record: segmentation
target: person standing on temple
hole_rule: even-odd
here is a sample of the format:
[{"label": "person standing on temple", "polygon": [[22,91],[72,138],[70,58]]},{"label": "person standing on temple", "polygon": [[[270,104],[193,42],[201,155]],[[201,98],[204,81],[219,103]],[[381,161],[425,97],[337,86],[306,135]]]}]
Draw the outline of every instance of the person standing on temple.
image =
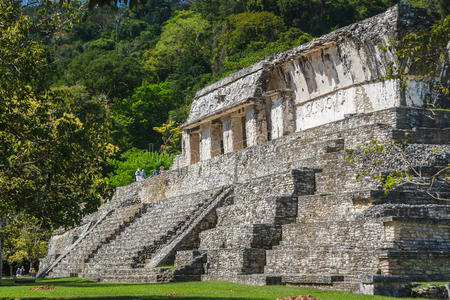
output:
[{"label": "person standing on temple", "polygon": [[142,169],[141,174],[141,180],[145,180],[146,178],[146,174],[144,170],[145,169]]},{"label": "person standing on temple", "polygon": [[141,173],[139,169],[137,169],[135,173],[136,181],[140,181],[141,179]]},{"label": "person standing on temple", "polygon": [[160,167],[159,174],[162,174],[166,172],[165,168],[162,164]]}]

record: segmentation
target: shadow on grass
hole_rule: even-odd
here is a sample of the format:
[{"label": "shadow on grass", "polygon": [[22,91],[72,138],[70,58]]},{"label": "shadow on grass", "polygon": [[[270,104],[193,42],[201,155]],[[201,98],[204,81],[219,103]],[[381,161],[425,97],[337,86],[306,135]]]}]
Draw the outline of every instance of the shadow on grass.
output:
[{"label": "shadow on grass", "polygon": [[[11,287],[30,286],[28,287],[46,285],[57,287],[74,287],[87,288],[110,287],[127,287],[131,286],[152,285],[152,283],[113,283],[97,282],[84,279],[78,279],[63,280],[57,279],[53,280],[49,279],[39,280],[39,279],[34,283],[15,283],[14,280],[10,280],[8,279],[6,280],[2,279],[0,287]],[[167,283],[155,283],[154,285],[162,286]]]},{"label": "shadow on grass", "polygon": [[[152,286],[159,287],[174,284],[172,283],[157,283],[153,284],[149,283],[108,283],[96,282],[85,279],[66,278],[62,279],[39,279],[34,283],[16,283],[11,279],[3,279],[0,288],[5,287],[19,287],[21,286],[29,288],[36,286],[48,285],[56,288],[61,287],[71,287],[87,289],[86,294],[89,294],[89,288],[99,288],[145,286]],[[93,297],[85,296],[69,296],[56,299],[87,299],[91,300],[100,299],[118,299],[123,300],[127,299],[150,300],[164,300],[168,299],[189,300],[247,300],[248,298],[237,296],[222,297],[210,296],[190,296],[186,295],[181,291],[161,291],[161,295],[137,296],[91,296]],[[26,297],[14,297],[9,299],[18,299],[27,300],[44,299],[42,298],[30,297],[24,296]],[[267,298],[251,298],[257,300],[267,300]],[[9,298],[4,298],[0,297],[2,299],[7,299]]]},{"label": "shadow on grass", "polygon": [[[78,297],[62,298],[63,299],[86,299],[93,300],[100,299],[98,300],[109,299],[114,299],[127,300],[131,299],[144,300],[171,300],[175,299],[180,300],[247,300],[250,298],[231,297],[221,298],[223,297],[206,297],[184,296],[181,294],[174,294],[170,296],[165,295],[143,296],[121,296],[113,297],[109,296],[101,297]],[[40,298],[11,298],[17,300],[35,300]],[[267,298],[251,298],[253,300],[267,300]]]}]

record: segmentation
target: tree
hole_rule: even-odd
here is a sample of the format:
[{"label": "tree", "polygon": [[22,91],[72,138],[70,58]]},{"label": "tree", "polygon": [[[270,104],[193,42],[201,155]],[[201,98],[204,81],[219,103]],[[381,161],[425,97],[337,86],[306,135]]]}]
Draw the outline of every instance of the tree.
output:
[{"label": "tree", "polygon": [[92,50],[81,54],[72,60],[67,70],[68,76],[67,82],[71,85],[80,84],[86,87],[91,94],[104,98],[108,104],[112,103],[118,99],[122,99],[131,95],[134,89],[140,85],[143,77],[143,70],[139,61],[134,58],[124,56],[114,51],[104,51]]},{"label": "tree", "polygon": [[3,256],[8,262],[10,269],[10,276],[14,275],[13,264],[20,265],[29,262],[32,267],[37,268],[39,263],[39,258],[45,256],[47,252],[48,244],[47,240],[49,239],[51,232],[49,229],[45,229],[40,226],[38,220],[34,217],[22,214],[9,217],[7,228],[6,226],[0,233],[2,243],[1,247],[3,252]]},{"label": "tree", "polygon": [[118,124],[119,130],[114,137],[117,143],[121,145],[124,150],[131,146],[143,149],[148,149],[149,144],[153,144],[157,148],[161,143],[160,136],[152,130],[154,126],[158,126],[167,120],[169,111],[174,108],[174,95],[173,90],[167,82],[163,82],[158,84],[148,84],[137,88],[132,96],[117,103],[114,108],[114,118]]},{"label": "tree", "polygon": [[163,28],[161,36],[155,47],[146,53],[146,67],[151,74],[150,79],[152,82],[159,81],[163,81],[177,68],[175,63],[179,57],[185,55],[188,48],[194,45],[197,51],[204,52],[208,55],[209,49],[208,44],[211,28],[209,22],[202,18],[200,14],[189,11],[182,11],[175,16],[168,20]]},{"label": "tree", "polygon": [[87,114],[83,115],[74,104],[73,96],[63,92],[49,90],[49,83],[51,74],[48,70],[45,50],[36,42],[30,40],[28,34],[34,29],[29,17],[24,15],[20,1],[8,0],[0,0],[0,7],[0,68],[0,96],[2,103],[0,110],[0,225],[4,225],[13,216],[23,214],[34,217],[42,228],[69,227],[78,223],[84,215],[94,210],[108,196],[107,183],[101,173],[101,164],[112,150],[107,138],[108,127],[89,118]]},{"label": "tree", "polygon": [[160,153],[176,153],[180,151],[180,143],[181,139],[182,131],[175,121],[170,121],[167,123],[165,123],[158,127],[153,127],[154,130],[162,135],[163,144],[162,144],[160,149]]},{"label": "tree", "polygon": [[344,26],[369,17],[382,12],[400,1],[396,0],[339,0],[335,1],[321,0],[277,0],[278,8],[280,15],[284,20],[287,26],[298,28],[311,34],[316,36],[321,35],[333,29]]},{"label": "tree", "polygon": [[213,63],[214,67],[214,75],[222,77],[223,76],[248,66],[272,54],[290,49],[303,43],[311,40],[313,37],[296,28],[291,28],[287,29],[282,19],[270,12],[257,12],[255,13],[243,13],[231,16],[226,21],[222,23],[217,31],[222,33],[218,35],[218,44],[214,51]]},{"label": "tree", "polygon": [[282,19],[270,12],[258,12],[254,13],[243,13],[231,16],[228,20],[227,24],[225,26],[229,29],[220,37],[219,48],[224,47],[228,55],[232,55],[239,51],[241,51],[249,48],[252,49],[264,47],[267,43],[276,41],[282,32],[286,31],[286,28]]}]

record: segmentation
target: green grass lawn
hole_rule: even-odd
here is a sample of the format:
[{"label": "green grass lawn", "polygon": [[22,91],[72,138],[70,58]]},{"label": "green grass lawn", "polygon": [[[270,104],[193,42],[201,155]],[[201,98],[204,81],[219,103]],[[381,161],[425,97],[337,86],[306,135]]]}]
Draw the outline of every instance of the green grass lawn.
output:
[{"label": "green grass lawn", "polygon": [[[0,289],[0,298],[24,299],[29,298],[63,298],[94,299],[185,299],[190,300],[194,299],[209,300],[233,299],[237,300],[246,299],[275,299],[282,296],[311,295],[321,300],[332,299],[396,299],[387,297],[358,295],[344,292],[329,291],[296,287],[280,286],[265,286],[259,287],[243,285],[225,282],[200,282],[157,284],[124,284],[100,283],[78,278],[63,278],[59,279],[39,279],[33,284],[29,283],[25,284],[16,284],[10,279],[3,279]],[[48,285],[56,288],[52,290],[30,290],[31,288],[43,285]]]}]

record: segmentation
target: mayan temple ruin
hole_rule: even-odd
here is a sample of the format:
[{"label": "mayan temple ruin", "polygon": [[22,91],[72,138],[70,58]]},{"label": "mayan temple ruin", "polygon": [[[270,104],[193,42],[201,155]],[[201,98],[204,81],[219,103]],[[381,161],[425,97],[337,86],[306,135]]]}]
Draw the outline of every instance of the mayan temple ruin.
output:
[{"label": "mayan temple ruin", "polygon": [[[374,139],[384,143],[408,139],[410,145],[435,145],[448,150],[450,143],[450,111],[423,109],[429,90],[412,75],[408,77],[408,88],[402,88],[399,79],[384,80],[389,64],[396,61],[392,53],[380,50],[390,39],[430,25],[431,21],[424,10],[404,5],[398,5],[379,15],[337,30],[291,50],[277,54],[239,71],[197,92],[187,120],[182,126],[182,154],[176,157],[169,172],[116,189],[113,199],[101,206],[97,212],[84,218],[82,225],[66,232],[60,230],[52,237],[47,257],[41,261],[40,276],[55,277],[82,277],[104,282],[154,282],[223,280],[254,285],[289,284],[347,290],[359,293],[401,296],[408,283],[414,281],[450,281],[450,202],[437,199],[416,185],[401,185],[386,195],[372,176],[357,176],[361,170],[351,161],[345,161],[347,151]],[[450,151],[445,152],[444,159],[435,161],[429,168],[437,169],[449,163]],[[439,195],[450,197],[450,183],[439,185]]]}]

